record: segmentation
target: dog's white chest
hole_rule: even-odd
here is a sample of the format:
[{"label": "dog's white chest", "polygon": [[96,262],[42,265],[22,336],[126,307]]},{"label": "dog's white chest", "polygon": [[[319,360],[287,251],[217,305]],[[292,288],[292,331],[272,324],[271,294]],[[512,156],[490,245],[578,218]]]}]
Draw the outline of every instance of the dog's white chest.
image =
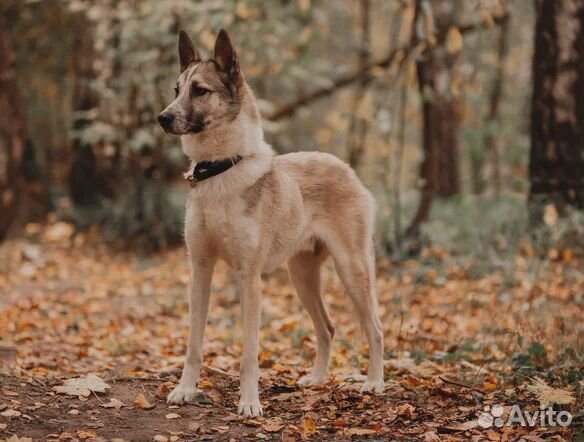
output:
[{"label": "dog's white chest", "polygon": [[253,218],[246,214],[246,206],[239,200],[235,199],[227,203],[224,201],[210,202],[206,204],[196,201],[189,201],[187,208],[186,231],[185,235],[189,248],[205,247],[213,249],[218,256],[232,266],[237,266],[240,259],[245,259],[257,250],[260,242],[260,229],[258,223]]}]

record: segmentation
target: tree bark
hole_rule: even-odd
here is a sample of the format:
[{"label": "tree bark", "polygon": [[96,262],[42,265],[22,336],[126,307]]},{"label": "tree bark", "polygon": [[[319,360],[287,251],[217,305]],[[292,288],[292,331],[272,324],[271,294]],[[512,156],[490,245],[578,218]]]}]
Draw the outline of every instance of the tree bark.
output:
[{"label": "tree bark", "polygon": [[529,171],[530,183],[529,200],[533,222],[541,219],[543,205],[554,203],[561,213],[566,206],[584,208],[584,0],[540,0],[535,3],[536,13],[535,51],[533,61],[533,86],[531,124],[531,145]]},{"label": "tree bark", "polygon": [[4,239],[10,227],[16,216],[19,205],[21,181],[20,175],[22,158],[25,145],[26,131],[24,113],[16,79],[15,62],[15,53],[6,31],[2,16],[0,16],[0,240]]},{"label": "tree bark", "polygon": [[[501,169],[499,149],[497,139],[495,132],[495,127],[499,120],[499,113],[500,105],[503,94],[503,88],[505,76],[505,71],[504,66],[509,47],[509,38],[510,20],[506,20],[501,25],[497,49],[497,62],[495,75],[489,97],[489,106],[484,121],[486,129],[483,139],[483,143],[485,152],[490,157],[492,168],[492,178],[494,191],[496,195],[500,195],[502,186],[501,179]],[[476,194],[480,194],[484,192],[487,182],[483,175],[483,162],[482,157],[473,159],[472,167],[473,171],[472,191]]]},{"label": "tree bark", "polygon": [[72,57],[75,75],[73,93],[73,104],[74,116],[72,127],[74,134],[72,149],[72,161],[68,179],[70,194],[74,205],[81,206],[95,205],[106,192],[104,188],[105,184],[104,179],[99,173],[98,162],[92,145],[84,141],[80,133],[85,128],[91,123],[89,112],[98,107],[99,101],[96,92],[92,90],[91,84],[96,78],[96,74],[93,68],[94,54],[93,42],[88,21],[83,16],[79,16],[79,25],[75,38]]},{"label": "tree bark", "polygon": [[[451,96],[445,88],[447,84],[454,58],[439,47],[428,47],[416,61],[419,91],[423,101],[422,109],[423,123],[422,141],[424,158],[420,167],[420,177],[422,184],[420,203],[412,221],[406,232],[406,236],[414,236],[418,234],[420,225],[428,219],[434,196],[450,196],[458,194],[460,189],[458,154],[459,105],[456,98]],[[448,24],[449,18],[439,17],[440,34],[445,34],[444,30],[449,28]],[[416,4],[415,20],[419,21],[421,12],[421,1]],[[415,39],[412,44],[416,43]]]},{"label": "tree bark", "polygon": [[[367,91],[367,86],[370,81],[370,75],[362,77],[359,83],[354,102],[354,108],[349,126],[348,135],[348,141],[349,163],[353,168],[357,170],[361,163],[364,152],[365,139],[367,134],[369,123],[367,119],[359,115],[359,107]],[[370,52],[369,48],[370,42],[370,0],[360,0],[361,27],[361,44],[359,52],[359,69],[362,70],[366,69],[370,56]]]}]

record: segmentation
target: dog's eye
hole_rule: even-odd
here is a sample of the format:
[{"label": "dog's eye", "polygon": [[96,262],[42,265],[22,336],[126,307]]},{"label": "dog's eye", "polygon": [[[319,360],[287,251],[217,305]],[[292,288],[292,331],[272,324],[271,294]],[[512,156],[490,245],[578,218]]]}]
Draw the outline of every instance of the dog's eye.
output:
[{"label": "dog's eye", "polygon": [[196,97],[204,95],[209,92],[208,90],[194,85],[191,88],[191,96]]},{"label": "dog's eye", "polygon": [[174,90],[175,94],[175,98],[178,97],[179,93],[179,87],[177,86],[175,86]]}]

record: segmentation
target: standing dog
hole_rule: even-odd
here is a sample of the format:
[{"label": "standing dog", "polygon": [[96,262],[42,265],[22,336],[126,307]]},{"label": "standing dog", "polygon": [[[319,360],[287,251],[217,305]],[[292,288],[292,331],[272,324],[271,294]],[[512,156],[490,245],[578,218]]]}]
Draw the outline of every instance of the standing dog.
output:
[{"label": "standing dog", "polygon": [[203,61],[186,33],[181,30],[179,38],[180,75],[175,89],[176,98],[158,117],[159,123],[167,133],[181,136],[183,150],[195,165],[188,177],[192,187],[187,199],[185,237],[192,268],[189,303],[190,327],[185,363],[179,385],[167,396],[170,404],[188,403],[197,396],[202,357],[202,341],[207,319],[212,272],[217,259],[222,259],[233,269],[241,298],[243,334],[239,412],[245,416],[257,416],[263,414],[258,391],[259,370],[258,361],[261,293],[261,273],[270,271],[286,261],[292,282],[316,329],[317,341],[316,359],[311,373],[298,381],[301,386],[316,385],[325,382],[334,330],[321,296],[320,267],[327,256],[331,254],[338,273],[355,306],[369,343],[370,360],[367,379],[361,391],[379,393],[383,391],[383,336],[376,299],[373,242],[374,200],[350,168],[331,154],[300,152],[277,156],[264,140],[260,117],[253,94],[246,81],[228,34],[222,30],[217,37],[213,59]]}]

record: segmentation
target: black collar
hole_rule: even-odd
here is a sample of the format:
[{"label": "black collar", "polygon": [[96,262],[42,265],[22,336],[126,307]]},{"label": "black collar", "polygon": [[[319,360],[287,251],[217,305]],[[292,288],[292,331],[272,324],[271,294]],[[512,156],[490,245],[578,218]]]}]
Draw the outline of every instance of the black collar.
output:
[{"label": "black collar", "polygon": [[194,187],[199,182],[215,176],[228,170],[239,162],[243,158],[239,155],[232,158],[216,161],[204,161],[197,163],[192,174],[187,177],[191,187]]}]

